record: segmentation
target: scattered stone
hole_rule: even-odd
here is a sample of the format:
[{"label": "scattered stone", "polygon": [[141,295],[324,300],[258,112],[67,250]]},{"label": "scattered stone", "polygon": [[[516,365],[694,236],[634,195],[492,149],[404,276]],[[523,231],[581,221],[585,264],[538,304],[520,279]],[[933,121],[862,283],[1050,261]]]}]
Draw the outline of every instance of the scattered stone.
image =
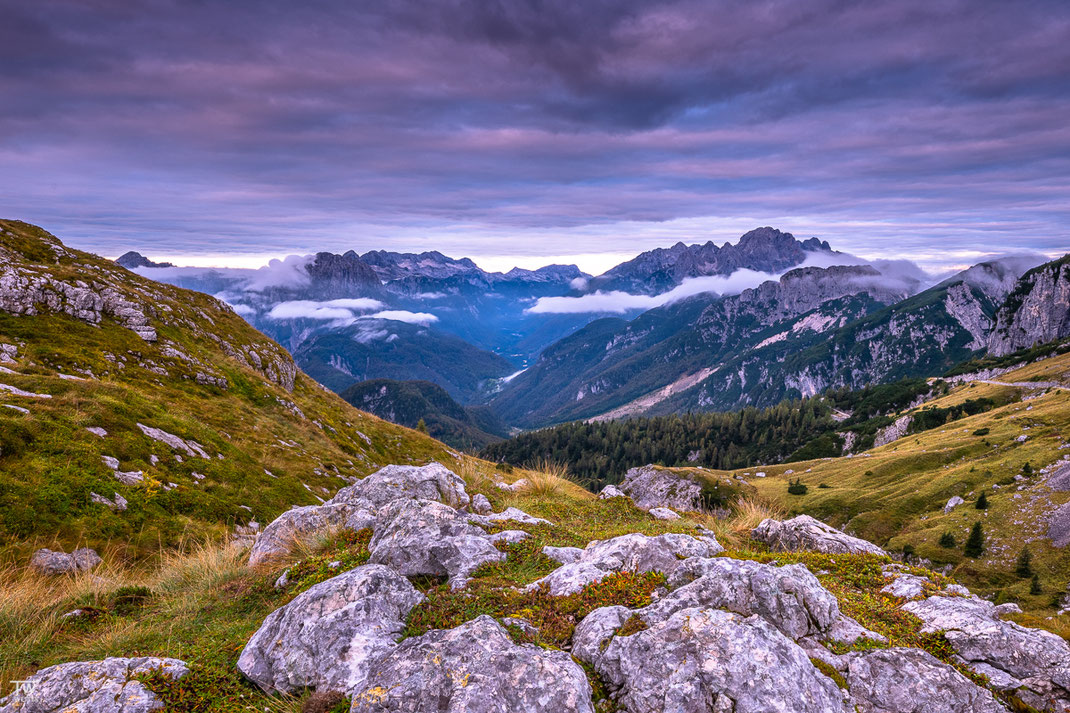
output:
[{"label": "scattered stone", "polygon": [[963,504],[965,502],[964,499],[958,496],[952,496],[945,505],[943,509],[944,514],[948,513],[956,507]]},{"label": "scattered stone", "polygon": [[139,658],[109,658],[99,661],[65,663],[40,670],[31,676],[18,690],[0,701],[0,713],[147,713],[160,710],[164,704],[136,678],[141,675],[157,672],[172,680],[179,680],[190,672],[185,663],[177,659],[143,657]]},{"label": "scattered stone", "polygon": [[92,434],[102,438],[107,437],[108,433],[104,428],[98,427],[87,427],[85,430]]},{"label": "scattered stone", "polygon": [[567,564],[578,561],[584,555],[584,549],[575,547],[566,547],[544,546],[541,552],[548,557],[562,564]]},{"label": "scattered stone", "polygon": [[528,486],[529,481],[525,478],[521,478],[511,484],[508,484],[502,481],[495,481],[494,486],[499,489],[514,492],[522,490]]},{"label": "scattered stone", "polygon": [[348,504],[357,504],[363,507],[379,507],[401,499],[422,499],[439,501],[457,509],[468,506],[470,501],[463,479],[435,461],[425,466],[389,465],[351,485],[338,491],[330,502]]},{"label": "scattered stone", "polygon": [[49,394],[42,394],[26,391],[6,384],[0,383],[0,391],[5,391],[15,396],[35,398],[49,399],[53,397]]},{"label": "scattered stone", "polygon": [[658,507],[652,508],[647,512],[654,518],[660,520],[676,520],[682,518],[679,514],[669,508],[663,507]]},{"label": "scattered stone", "polygon": [[14,410],[25,415],[30,413],[29,409],[9,404],[3,404],[3,406],[9,409]]},{"label": "scattered stone", "polygon": [[503,542],[509,544],[515,544],[531,537],[530,533],[520,530],[507,530],[491,535],[489,538],[490,542],[495,543]]},{"label": "scattered stone", "polygon": [[291,692],[311,688],[322,691],[339,691],[350,693],[362,686],[373,667],[378,668],[378,661],[393,649],[402,630],[407,613],[425,598],[405,578],[389,568],[373,564],[356,568],[313,586],[267,617],[242,651],[238,661],[238,670],[267,692]]},{"label": "scattered stone", "polygon": [[454,629],[430,631],[422,636],[405,640],[378,663],[362,689],[354,692],[351,713],[432,713],[594,713],[591,688],[583,671],[566,652],[546,650],[533,645],[516,645],[504,628],[491,617],[483,615]]},{"label": "scattered stone", "polygon": [[768,545],[772,550],[781,551],[807,550],[832,554],[873,554],[882,556],[886,554],[882,549],[864,540],[850,536],[807,515],[802,515],[782,522],[770,518],[762,521],[751,533],[753,538]]},{"label": "scattered stone", "polygon": [[105,466],[113,470],[117,470],[121,464],[118,459],[110,456],[102,455],[101,458]]},{"label": "scattered stone", "polygon": [[30,568],[41,574],[49,576],[55,576],[91,570],[103,561],[95,550],[88,548],[79,548],[69,554],[44,548],[34,552],[30,561]]},{"label": "scattered stone", "polygon": [[494,522],[513,521],[528,525],[544,525],[553,526],[550,521],[532,516],[517,508],[513,507],[509,507],[500,513],[487,516],[474,517],[472,521],[487,522]]},{"label": "scattered stone", "polygon": [[606,499],[618,497],[628,497],[627,494],[614,485],[606,485],[599,494],[599,499]]},{"label": "scattered stone", "polygon": [[490,515],[493,511],[492,505],[486,496],[482,494],[477,494],[472,497],[470,508],[474,513],[482,515]]},{"label": "scattered stone", "polygon": [[113,499],[109,499],[94,492],[90,492],[90,501],[95,504],[100,504],[105,506],[114,511],[125,511],[129,502],[118,493],[113,493]]},{"label": "scattered stone", "polygon": [[138,428],[148,437],[166,444],[174,450],[182,452],[191,457],[197,457],[208,459],[209,456],[201,445],[195,441],[191,440],[186,440],[157,428],[147,426],[141,423],[137,423]]}]

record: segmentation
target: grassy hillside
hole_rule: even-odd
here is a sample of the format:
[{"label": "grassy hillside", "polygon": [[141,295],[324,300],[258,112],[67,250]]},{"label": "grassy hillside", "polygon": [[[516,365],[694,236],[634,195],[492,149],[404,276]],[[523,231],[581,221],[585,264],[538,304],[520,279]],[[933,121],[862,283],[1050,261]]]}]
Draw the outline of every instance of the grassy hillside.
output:
[{"label": "grassy hillside", "polygon": [[[219,534],[235,524],[265,523],[293,505],[314,503],[383,464],[455,460],[442,443],[358,411],[296,370],[288,354],[212,297],[142,279],[109,261],[65,247],[45,231],[23,223],[0,220],[0,351],[6,355],[0,374],[0,553],[22,560],[35,546],[120,546],[138,555],[193,535]],[[199,444],[187,451],[148,437],[138,423]],[[148,342],[131,328],[130,310],[141,311],[157,339]],[[124,485],[103,457],[117,458],[120,472],[141,472],[141,481]],[[92,501],[92,492],[113,500],[116,492],[129,503],[122,512]],[[104,437],[86,430],[103,428]]]},{"label": "grassy hillside", "polygon": [[[790,513],[808,513],[898,553],[911,548],[915,556],[929,559],[937,567],[950,565],[952,575],[980,592],[1019,602],[1025,610],[1046,616],[1054,614],[1053,599],[1065,592],[1070,576],[1070,551],[1053,545],[1046,535],[1050,515],[1070,500],[1070,492],[1052,490],[1040,470],[1070,455],[1070,356],[1064,353],[997,377],[999,382],[1042,386],[1008,386],[978,382],[958,386],[945,395],[914,410],[951,407],[984,397],[1005,405],[905,437],[853,457],[825,459],[713,472],[717,474],[743,475],[770,502]],[[1042,586],[1041,594],[1030,594],[1030,581],[1014,575],[1016,560],[1023,547],[1028,547]],[[974,522],[981,522],[985,537],[985,553],[977,560],[963,555],[963,545]],[[796,479],[808,487],[804,495],[789,494],[788,483]],[[943,507],[955,495],[966,501],[946,514]],[[947,532],[956,540],[953,547],[941,546],[940,539]],[[980,511],[974,504],[983,491],[989,507]],[[1063,388],[1048,386],[1049,381],[1063,384]],[[754,477],[761,470],[767,477]]]}]

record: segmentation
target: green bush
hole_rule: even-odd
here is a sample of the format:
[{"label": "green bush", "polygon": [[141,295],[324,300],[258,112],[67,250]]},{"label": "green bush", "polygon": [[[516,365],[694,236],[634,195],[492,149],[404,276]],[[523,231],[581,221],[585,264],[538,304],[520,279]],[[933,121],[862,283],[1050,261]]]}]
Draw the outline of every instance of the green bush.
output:
[{"label": "green bush", "polygon": [[939,542],[939,546],[950,549],[956,547],[956,540],[954,536],[951,532],[946,532],[941,535]]},{"label": "green bush", "polygon": [[794,481],[790,481],[787,490],[789,494],[796,495],[806,495],[809,488],[798,479]]}]

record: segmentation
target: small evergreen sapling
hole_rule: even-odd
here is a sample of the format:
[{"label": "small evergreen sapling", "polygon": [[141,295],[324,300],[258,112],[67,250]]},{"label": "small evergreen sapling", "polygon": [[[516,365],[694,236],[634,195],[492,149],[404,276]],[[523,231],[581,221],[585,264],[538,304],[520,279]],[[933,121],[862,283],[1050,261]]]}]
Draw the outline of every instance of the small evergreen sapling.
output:
[{"label": "small evergreen sapling", "polygon": [[975,522],[966,541],[964,548],[964,554],[969,557],[974,558],[980,557],[984,551],[984,535],[982,526],[980,522]]},{"label": "small evergreen sapling", "polygon": [[975,508],[979,510],[984,510],[988,508],[988,502],[986,494],[982,490],[982,492],[975,502]]},{"label": "small evergreen sapling", "polygon": [[1034,575],[1031,565],[1031,554],[1027,548],[1023,548],[1018,557],[1015,571],[1017,576],[1022,579],[1028,578]]},{"label": "small evergreen sapling", "polygon": [[1043,591],[1037,574],[1034,574],[1031,581],[1030,589],[1029,591],[1031,595],[1040,595]]},{"label": "small evergreen sapling", "polygon": [[954,548],[956,545],[956,540],[954,536],[951,532],[946,532],[942,534],[939,540],[939,546],[946,548]]}]

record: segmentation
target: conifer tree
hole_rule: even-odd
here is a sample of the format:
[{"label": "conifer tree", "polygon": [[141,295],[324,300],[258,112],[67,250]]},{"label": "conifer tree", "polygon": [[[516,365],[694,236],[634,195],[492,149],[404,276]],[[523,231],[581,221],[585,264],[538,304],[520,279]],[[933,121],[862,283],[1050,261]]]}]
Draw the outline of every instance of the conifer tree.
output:
[{"label": "conifer tree", "polygon": [[984,551],[984,533],[980,522],[976,522],[971,530],[964,547],[964,553],[967,557],[976,558],[980,557]]},{"label": "conifer tree", "polygon": [[975,508],[979,510],[984,510],[988,508],[988,501],[985,492],[982,492],[975,502]]},{"label": "conifer tree", "polygon": [[1018,557],[1015,571],[1017,576],[1022,579],[1028,578],[1034,575],[1031,565],[1031,554],[1027,548],[1023,548]]}]

